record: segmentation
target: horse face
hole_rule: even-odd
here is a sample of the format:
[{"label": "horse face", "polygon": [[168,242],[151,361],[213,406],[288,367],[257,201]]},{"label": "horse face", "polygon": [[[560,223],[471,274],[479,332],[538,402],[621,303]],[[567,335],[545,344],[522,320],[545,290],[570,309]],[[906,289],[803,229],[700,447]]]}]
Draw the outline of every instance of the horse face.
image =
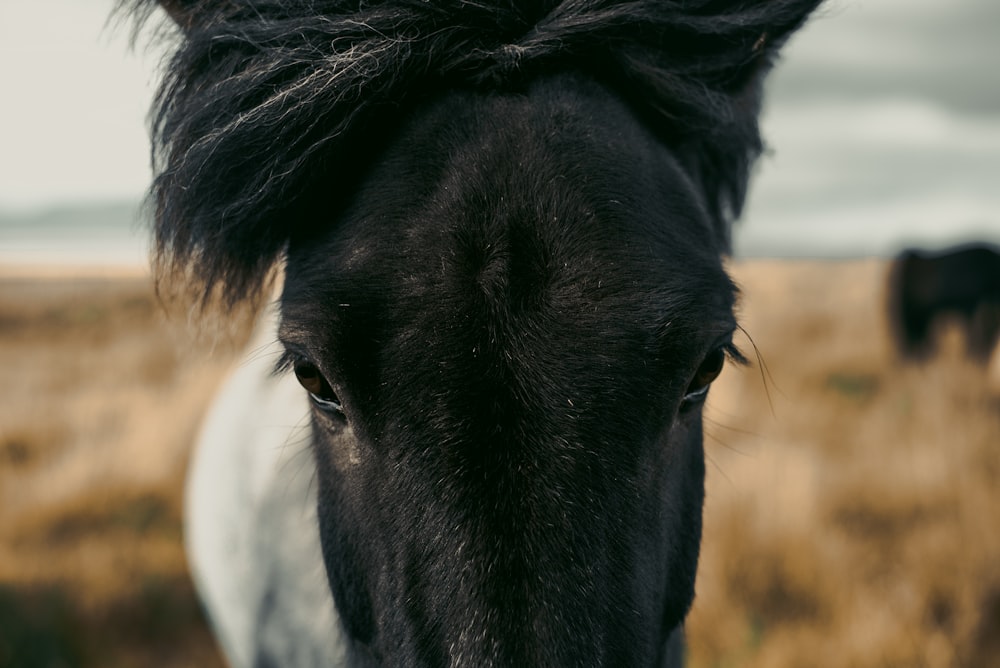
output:
[{"label": "horse face", "polygon": [[703,502],[702,400],[731,342],[734,290],[720,263],[723,241],[708,221],[700,193],[669,149],[645,131],[628,107],[603,87],[569,76],[545,80],[518,94],[455,93],[413,113],[363,181],[346,213],[328,222],[315,210],[317,233],[292,240],[288,253],[280,335],[302,384],[313,394],[313,443],[318,473],[321,542],[332,592],[358,661],[397,665],[662,665],[668,636],[681,623],[693,597]]}]

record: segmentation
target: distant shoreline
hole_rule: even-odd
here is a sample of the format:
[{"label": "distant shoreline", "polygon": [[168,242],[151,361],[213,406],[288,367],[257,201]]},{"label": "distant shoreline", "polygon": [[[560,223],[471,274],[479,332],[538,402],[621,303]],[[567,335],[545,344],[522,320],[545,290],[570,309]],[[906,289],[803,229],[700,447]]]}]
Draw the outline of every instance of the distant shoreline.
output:
[{"label": "distant shoreline", "polygon": [[152,277],[149,266],[137,264],[133,265],[115,264],[110,265],[86,264],[63,265],[59,264],[22,264],[8,265],[0,264],[0,280],[57,280],[80,279],[131,279]]},{"label": "distant shoreline", "polygon": [[[0,280],[69,280],[78,278],[83,279],[121,279],[152,278],[150,265],[143,263],[111,263],[107,264],[89,263],[70,263],[48,262],[5,264],[0,261]],[[875,256],[833,257],[781,256],[744,256],[727,259],[727,264],[731,266],[755,266],[778,265],[788,266],[829,265],[886,261],[890,258]]]},{"label": "distant shoreline", "polygon": [[[119,200],[77,204],[67,203],[24,210],[0,209],[0,272],[7,274],[12,270],[20,276],[34,271],[23,267],[87,266],[85,274],[103,273],[90,267],[107,263],[127,266],[144,265],[149,256],[151,239],[149,213],[140,200]],[[771,210],[749,211],[733,229],[732,246],[737,260],[780,259],[819,261],[847,261],[871,258],[890,259],[904,248],[915,247],[931,250],[977,241],[1000,244],[1000,227],[988,222],[942,225],[933,228],[901,225],[897,222],[860,230],[855,221],[848,226],[811,224],[813,217],[803,211],[801,226],[773,225],[773,218],[781,212],[777,203]],[[814,215],[822,213],[822,199],[817,199]],[[902,219],[886,214],[889,221]],[[825,217],[835,221],[830,212]]]}]

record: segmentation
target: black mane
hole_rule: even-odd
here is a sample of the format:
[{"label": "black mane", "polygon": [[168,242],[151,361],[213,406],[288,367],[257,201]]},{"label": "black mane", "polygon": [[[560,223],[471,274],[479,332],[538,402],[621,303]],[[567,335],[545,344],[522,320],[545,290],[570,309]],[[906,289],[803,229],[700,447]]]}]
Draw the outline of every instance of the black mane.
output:
[{"label": "black mane", "polygon": [[[728,238],[729,225],[742,209],[750,167],[762,148],[757,125],[761,81],[780,45],[821,0],[511,0],[487,3],[476,0],[300,1],[282,0],[210,1],[178,0],[167,5],[184,30],[158,95],[152,119],[157,256],[159,269],[191,270],[208,292],[219,285],[230,302],[254,295],[288,241],[336,218],[334,207],[348,199],[358,177],[406,110],[445,88],[517,89],[541,71],[578,70],[611,84],[642,114],[651,130],[673,146],[706,196],[706,206],[719,235]],[[138,0],[137,15],[147,16],[152,6]]]}]

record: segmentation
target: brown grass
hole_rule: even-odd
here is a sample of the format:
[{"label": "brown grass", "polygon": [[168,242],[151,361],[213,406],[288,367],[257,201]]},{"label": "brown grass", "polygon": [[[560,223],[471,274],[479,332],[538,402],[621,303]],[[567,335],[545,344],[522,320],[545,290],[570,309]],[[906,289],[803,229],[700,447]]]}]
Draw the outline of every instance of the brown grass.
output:
[{"label": "brown grass", "polygon": [[181,545],[181,489],[188,451],[199,416],[233,357],[232,351],[217,347],[215,354],[195,356],[184,352],[186,322],[167,322],[146,278],[29,278],[1,277],[0,282],[0,524],[0,666],[218,666],[223,665],[194,596]]},{"label": "brown grass", "polygon": [[1000,664],[1000,399],[992,390],[986,371],[966,361],[961,333],[946,325],[940,333],[941,355],[923,367],[901,366],[895,358],[883,314],[885,265],[873,261],[830,264],[755,262],[733,268],[745,294],[742,320],[767,368],[729,369],[710,397],[707,423],[709,469],[705,532],[696,601],[689,623],[690,666],[983,666]]},{"label": "brown grass", "polygon": [[[750,262],[732,268],[745,291],[742,320],[767,368],[728,369],[710,395],[706,426],[709,473],[704,544],[696,600],[688,625],[690,667],[737,666],[1000,666],[1000,383],[963,359],[959,333],[945,327],[941,355],[922,368],[897,365],[882,316],[884,264],[873,261],[844,263]],[[33,279],[0,277],[0,666],[221,666],[188,580],[181,544],[180,501],[188,448],[201,413],[233,357],[233,347],[218,343],[197,356],[185,334],[187,316],[166,323],[146,278]]]}]

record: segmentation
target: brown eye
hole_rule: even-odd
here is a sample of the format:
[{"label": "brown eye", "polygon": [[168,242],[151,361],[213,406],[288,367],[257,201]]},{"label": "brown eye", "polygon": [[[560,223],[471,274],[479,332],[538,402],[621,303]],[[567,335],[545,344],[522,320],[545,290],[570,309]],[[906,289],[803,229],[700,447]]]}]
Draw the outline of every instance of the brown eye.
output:
[{"label": "brown eye", "polygon": [[298,381],[309,393],[314,404],[323,409],[343,412],[341,403],[328,382],[314,364],[306,361],[299,361],[294,364],[294,372]]},{"label": "brown eye", "polygon": [[725,353],[723,348],[717,348],[707,355],[696,372],[684,396],[684,401],[693,402],[702,400],[707,393],[709,386],[720,374],[725,362]]}]

